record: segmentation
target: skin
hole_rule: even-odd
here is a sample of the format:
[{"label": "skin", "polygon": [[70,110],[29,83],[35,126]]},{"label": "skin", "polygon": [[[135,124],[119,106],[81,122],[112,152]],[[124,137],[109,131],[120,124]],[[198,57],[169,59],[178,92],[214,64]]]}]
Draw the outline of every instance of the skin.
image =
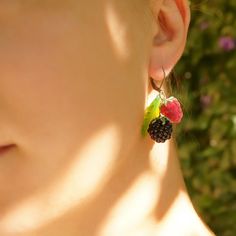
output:
[{"label": "skin", "polygon": [[0,144],[15,144],[12,148],[0,156],[0,235],[6,236],[13,235],[51,235],[100,235],[182,235],[191,236],[213,235],[198,216],[191,203],[184,184],[175,151],[175,145],[173,140],[164,144],[156,144],[148,138],[141,138],[140,131],[145,107],[155,94],[148,80],[150,75],[158,83],[163,77],[161,66],[168,73],[180,58],[184,49],[190,17],[187,2],[183,0],[139,0],[109,0],[79,0],[36,1],[28,0],[8,1],[0,0],[0,128],[1,132]]}]

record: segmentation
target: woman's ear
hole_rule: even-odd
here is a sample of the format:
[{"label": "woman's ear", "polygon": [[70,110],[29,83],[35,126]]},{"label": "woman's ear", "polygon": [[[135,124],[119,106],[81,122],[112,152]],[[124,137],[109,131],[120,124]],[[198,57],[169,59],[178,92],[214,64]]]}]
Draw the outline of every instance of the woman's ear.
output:
[{"label": "woman's ear", "polygon": [[153,36],[153,44],[151,50],[149,69],[149,76],[156,80],[161,80],[163,77],[163,68],[168,75],[175,65],[180,58],[184,50],[186,42],[187,35],[190,19],[190,11],[189,7],[188,0],[162,0],[158,8],[158,12],[153,9],[156,29]]}]

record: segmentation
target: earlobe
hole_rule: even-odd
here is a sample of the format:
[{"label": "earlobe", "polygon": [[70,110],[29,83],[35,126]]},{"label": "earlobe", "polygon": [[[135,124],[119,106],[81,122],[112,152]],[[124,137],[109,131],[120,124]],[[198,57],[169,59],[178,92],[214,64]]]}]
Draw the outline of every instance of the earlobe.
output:
[{"label": "earlobe", "polygon": [[153,34],[153,43],[150,57],[149,72],[149,76],[156,80],[159,80],[163,78],[163,74],[162,67],[163,67],[167,75],[171,71],[181,56],[183,52],[185,47],[188,29],[190,18],[190,13],[188,4],[187,0],[163,0],[163,1],[155,19],[157,19],[156,26],[156,31],[154,36]]}]

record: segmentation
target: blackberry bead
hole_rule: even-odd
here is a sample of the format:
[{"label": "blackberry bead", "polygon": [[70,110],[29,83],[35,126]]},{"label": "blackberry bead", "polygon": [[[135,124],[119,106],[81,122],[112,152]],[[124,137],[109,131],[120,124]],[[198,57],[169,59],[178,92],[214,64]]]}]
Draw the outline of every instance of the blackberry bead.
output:
[{"label": "blackberry bead", "polygon": [[147,130],[151,138],[158,143],[164,143],[166,140],[171,138],[172,130],[173,132],[172,125],[169,120],[164,117],[161,118],[157,117],[152,120],[149,125],[148,130]]}]

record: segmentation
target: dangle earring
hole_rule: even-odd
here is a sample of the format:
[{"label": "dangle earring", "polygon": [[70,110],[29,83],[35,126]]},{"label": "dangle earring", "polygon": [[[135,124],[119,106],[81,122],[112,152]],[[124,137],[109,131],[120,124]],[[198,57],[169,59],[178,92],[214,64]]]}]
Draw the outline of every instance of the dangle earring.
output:
[{"label": "dangle earring", "polygon": [[172,130],[173,132],[172,123],[180,123],[183,116],[182,108],[179,102],[176,98],[172,96],[167,98],[163,90],[162,91],[162,86],[166,78],[166,74],[162,66],[163,74],[164,72],[164,77],[159,88],[156,86],[153,79],[151,77],[151,85],[158,93],[155,99],[151,103],[145,110],[144,118],[142,126],[141,131],[142,136],[145,137],[148,132],[152,139],[158,143],[163,143],[167,140],[171,138]]}]

